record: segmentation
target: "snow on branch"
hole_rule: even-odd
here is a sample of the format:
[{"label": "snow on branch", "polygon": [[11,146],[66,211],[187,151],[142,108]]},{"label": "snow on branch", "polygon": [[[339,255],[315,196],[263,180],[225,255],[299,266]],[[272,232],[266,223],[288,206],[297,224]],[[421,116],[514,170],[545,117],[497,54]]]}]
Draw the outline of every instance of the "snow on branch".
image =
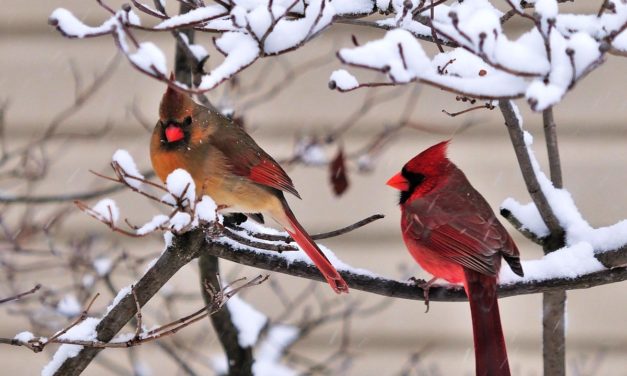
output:
[{"label": "snow on branch", "polygon": [[[510,40],[502,30],[503,13],[484,0],[471,0],[447,5],[441,3],[429,9],[413,2],[393,2],[395,17],[380,21],[380,25],[397,27],[382,38],[356,47],[339,50],[338,57],[344,64],[378,71],[387,74],[390,84],[401,84],[418,81],[460,94],[483,99],[500,99],[525,97],[533,110],[541,111],[557,103],[582,78],[603,63],[606,53],[611,50],[624,52],[627,23],[627,3],[617,0],[605,2],[598,15],[559,14],[557,0],[543,0],[535,3],[536,11],[534,16],[527,15],[518,5],[508,1],[514,14],[532,20],[534,25],[518,39]],[[345,92],[359,88],[387,84],[383,82],[359,84],[350,74],[335,72],[331,78],[331,87]],[[435,44],[442,40],[456,47],[450,51],[442,50],[432,58],[428,57],[416,39],[432,34]]]},{"label": "snow on branch", "polygon": [[[107,216],[108,210],[101,209],[102,214],[96,215],[82,203],[81,208],[116,231],[132,236],[141,236],[158,230],[170,232],[179,236],[195,231],[202,231],[206,242],[214,244],[208,252],[216,256],[256,267],[314,279],[321,278],[315,267],[303,252],[284,252],[295,250],[286,234],[265,227],[250,220],[237,224],[226,224],[209,197],[205,196],[199,201],[193,193],[195,189],[191,176],[183,170],[175,171],[167,180],[167,188],[145,180],[143,185],[151,185],[167,193],[171,198],[165,200],[140,190],[127,183],[126,178],[129,174],[115,161],[112,165],[118,178],[113,179],[152,200],[165,204],[174,210],[168,215],[159,215],[141,227],[134,226],[135,232],[118,228]],[[540,270],[554,270],[551,266],[562,257],[569,258],[568,246],[578,250],[580,266],[561,260],[563,267],[548,274],[529,273],[523,278],[516,279],[505,274],[503,281],[516,282],[526,286],[524,291],[542,291],[545,282],[552,286],[555,281],[570,281],[576,287],[578,278],[605,278],[603,267],[597,260],[599,250],[617,250],[627,243],[624,221],[608,229],[592,229],[580,216],[566,191],[553,188],[549,180],[542,174],[532,153],[528,150],[535,173],[542,188],[565,229],[569,229],[566,248],[555,256],[533,261],[530,268]],[[355,283],[351,287],[385,295],[396,296],[402,290],[412,290],[409,296],[413,296],[417,287],[412,284],[390,280],[367,270],[356,268],[343,262],[330,250],[320,245],[327,257],[345,277]],[[526,215],[515,205],[504,204],[505,208],[517,216],[526,228],[541,229],[536,235],[539,239],[548,234],[548,230],[542,229],[538,212]],[[377,216],[338,231],[344,233],[374,220]],[[530,134],[525,134],[527,149],[532,142]],[[339,233],[332,232],[321,236],[335,235]],[[612,267],[621,265],[605,265]]]},{"label": "snow on branch", "polygon": [[[338,14],[329,0],[313,0],[306,3],[302,0],[258,0],[254,1],[240,1],[198,6],[184,14],[170,17],[138,2],[133,3],[137,9],[147,15],[160,20],[158,24],[152,27],[142,26],[137,16],[127,4],[120,10],[112,13],[110,18],[101,25],[96,27],[86,25],[76,18],[70,11],[61,8],[54,11],[49,18],[50,24],[54,26],[65,36],[71,38],[97,37],[107,34],[113,35],[117,46],[127,57],[134,67],[143,73],[185,90],[196,92],[205,92],[212,89],[262,57],[279,54],[298,48],[330,25],[335,15],[344,13],[355,14],[370,13],[373,7],[369,1],[355,1],[345,4]],[[167,77],[167,69],[163,52],[152,42],[139,43],[131,30],[136,29],[157,32],[182,29],[189,26],[199,31],[220,32],[220,36],[214,39],[215,46],[225,57],[224,61],[202,76],[197,88],[193,90],[186,86]],[[199,62],[204,62],[205,52],[202,59],[197,57]]]},{"label": "snow on branch", "polygon": [[[295,251],[300,249],[291,244],[294,240],[285,233],[257,225],[249,221],[239,224],[230,222],[226,223],[215,202],[207,195],[196,197],[196,186],[191,176],[186,170],[176,169],[167,178],[165,187],[145,179],[138,171],[134,161],[126,150],[117,150],[114,155],[111,165],[116,177],[112,178],[92,171],[97,176],[123,185],[151,200],[170,208],[171,212],[167,215],[157,214],[149,221],[139,226],[131,224],[128,220],[124,220],[130,229],[121,228],[117,224],[120,215],[120,211],[115,201],[105,197],[92,207],[81,201],[74,201],[80,210],[106,225],[114,231],[132,237],[142,237],[158,231],[179,235],[198,227],[203,227],[210,237],[223,238],[247,246],[276,252]],[[384,217],[377,214],[340,229],[320,234],[311,235],[315,239],[323,239],[341,235],[359,228]],[[155,190],[162,192],[161,196],[152,192]],[[146,186],[152,189],[147,191]]]},{"label": "snow on branch", "polygon": [[[604,252],[627,248],[627,219],[610,226],[598,228],[593,228],[583,217],[579,211],[571,195],[567,190],[555,188],[548,177],[543,173],[532,149],[533,138],[528,132],[524,132],[525,146],[530,157],[532,166],[540,187],[561,226],[565,232],[565,241],[567,248],[571,247],[576,248],[585,247],[591,249],[597,257]],[[512,198],[508,198],[501,205],[502,210],[505,210],[507,215],[511,215],[516,221],[516,227],[528,232],[532,236],[540,240],[548,236],[550,232],[545,224],[534,202],[523,204]],[[619,266],[620,264],[610,265]]]},{"label": "snow on branch", "polygon": [[98,296],[98,294],[91,299],[87,305],[70,324],[50,337],[37,337],[29,332],[18,333],[13,340],[3,339],[3,343],[11,342],[11,345],[27,347],[34,352],[40,352],[50,344],[62,344],[51,360],[42,370],[42,375],[50,375],[58,374],[59,369],[67,359],[75,357],[85,348],[124,348],[133,347],[171,335],[188,326],[220,310],[226,304],[239,292],[244,289],[261,284],[267,280],[268,276],[259,276],[247,281],[241,279],[212,294],[212,298],[206,306],[176,320],[149,330],[142,325],[141,305],[137,297],[137,292],[133,287],[122,289],[107,310],[105,317],[127,296],[131,296],[136,308],[135,316],[137,320],[136,332],[121,334],[109,341],[98,340],[101,319],[94,317],[89,317],[89,311]]},{"label": "snow on branch", "polygon": [[[137,313],[146,302],[182,267],[201,254],[211,255],[254,267],[320,281],[324,280],[318,270],[302,252],[277,252],[275,247],[279,241],[288,246],[283,233],[260,226],[248,220],[229,229],[216,214],[216,204],[196,198],[189,174],[178,172],[169,179],[165,187],[138,177],[131,156],[118,151],[112,166],[117,178],[108,178],[151,200],[157,201],[172,209],[171,215],[163,215],[158,223],[153,223],[155,230],[166,231],[166,248],[133,287],[122,289],[101,319],[82,319],[58,332],[48,340],[23,332],[13,339],[0,339],[0,343],[29,347],[34,350],[53,342],[75,347],[64,347],[51,369],[55,375],[80,373],[104,347],[126,347],[156,338],[179,329],[179,324],[190,324],[207,312],[204,308],[178,322],[164,325],[157,331],[144,332],[141,323],[135,333],[115,336],[133,316],[141,320]],[[580,242],[537,260],[523,262],[526,273],[525,279],[516,279],[510,276],[506,266],[502,269],[499,291],[501,297],[556,290],[584,288],[618,281],[627,280],[627,269],[623,267],[607,269],[597,261],[598,255],[588,243]],[[414,282],[390,279],[367,270],[356,268],[343,262],[328,249],[320,246],[351,288],[391,297],[424,300],[424,291]],[[466,299],[461,286],[440,285],[431,288],[429,293],[430,301],[458,301]],[[110,202],[105,201],[98,210],[93,209],[85,210],[113,229],[117,229]],[[258,330],[258,326],[244,331],[242,341],[248,343]],[[242,238],[255,241],[254,245],[231,238],[230,233],[236,233]],[[168,199],[162,199],[147,188],[164,193]],[[187,214],[185,221],[176,220],[178,214]],[[102,266],[102,273],[107,274],[111,266]],[[122,230],[135,236],[139,230]],[[624,261],[627,249],[622,249],[622,257]],[[276,359],[276,353],[267,359]],[[269,247],[257,247],[258,243]],[[142,182],[139,186],[134,179]],[[146,233],[152,232],[142,227]]]},{"label": "snow on branch", "polygon": [[[505,14],[486,0],[469,0],[448,5],[443,1],[381,1],[357,0],[334,2],[327,0],[246,0],[205,5],[192,4],[189,12],[173,17],[135,1],[135,9],[159,22],[154,26],[144,26],[128,4],[116,12],[100,3],[112,16],[99,26],[86,26],[68,10],[58,9],[51,14],[50,21],[63,35],[72,38],[96,37],[111,33],[118,46],[135,68],[144,73],[181,89],[196,93],[209,91],[263,57],[284,53],[300,47],[334,23],[345,23],[391,30],[382,38],[356,47],[339,50],[338,57],[347,65],[384,72],[390,80],[386,82],[360,83],[345,71],[335,71],[331,78],[331,86],[341,91],[348,91],[363,87],[404,84],[419,81],[456,93],[478,99],[504,99],[525,97],[533,110],[541,111],[559,102],[577,82],[603,63],[608,52],[618,55],[627,54],[627,4],[620,0],[605,0],[596,15],[560,13],[558,3],[562,0],[544,0],[522,4],[507,0],[511,9]],[[196,89],[168,78],[163,52],[152,42],[138,42],[132,30],[160,32],[187,27],[200,31],[221,33],[214,40],[215,47],[226,56],[224,60],[207,73],[201,70]],[[516,39],[507,38],[502,25],[513,17],[519,17],[532,21],[529,30]],[[432,57],[427,56],[418,40],[434,42],[441,51]],[[378,11],[392,16],[378,21],[357,20]],[[201,52],[197,62],[204,64],[207,52]],[[524,8],[535,8],[534,15],[526,14]],[[442,46],[452,47],[446,52]]]}]

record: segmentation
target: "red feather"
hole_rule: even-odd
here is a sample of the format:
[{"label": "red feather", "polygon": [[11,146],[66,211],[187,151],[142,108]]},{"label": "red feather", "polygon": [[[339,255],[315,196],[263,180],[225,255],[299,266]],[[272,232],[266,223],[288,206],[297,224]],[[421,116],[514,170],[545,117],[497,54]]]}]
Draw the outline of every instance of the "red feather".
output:
[{"label": "red feather", "polygon": [[285,213],[293,230],[286,229],[290,235],[310,258],[319,270],[327,282],[333,289],[337,293],[348,292],[349,288],[347,284],[335,268],[324,254],[303,228],[297,220],[285,200],[283,198],[282,202]]},{"label": "red feather", "polygon": [[261,159],[258,164],[251,167],[248,174],[248,178],[258,183],[291,193],[300,198],[299,194],[294,187],[291,180],[280,166],[272,161],[265,159]]},{"label": "red feather", "polygon": [[290,193],[299,198],[300,197],[291,180],[287,174],[277,162],[269,155],[246,133],[239,126],[229,123],[227,123],[222,126],[217,128],[216,133],[212,136],[221,141],[214,144],[224,155],[230,166],[231,172],[239,176],[246,177],[256,183]]}]

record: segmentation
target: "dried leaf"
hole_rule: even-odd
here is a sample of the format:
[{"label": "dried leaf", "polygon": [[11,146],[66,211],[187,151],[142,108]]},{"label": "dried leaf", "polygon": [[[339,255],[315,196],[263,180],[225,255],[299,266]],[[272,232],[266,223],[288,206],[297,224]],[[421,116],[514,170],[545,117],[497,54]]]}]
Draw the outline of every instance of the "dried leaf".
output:
[{"label": "dried leaf", "polygon": [[333,188],[334,193],[338,196],[342,195],[348,188],[349,184],[345,163],[345,159],[342,147],[340,148],[337,155],[329,165],[330,171],[330,181]]}]

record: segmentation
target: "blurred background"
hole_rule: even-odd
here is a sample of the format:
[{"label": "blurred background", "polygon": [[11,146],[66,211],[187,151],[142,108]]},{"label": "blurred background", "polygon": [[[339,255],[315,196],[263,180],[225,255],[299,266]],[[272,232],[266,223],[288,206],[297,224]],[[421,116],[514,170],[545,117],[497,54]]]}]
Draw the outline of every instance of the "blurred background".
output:
[{"label": "blurred background", "polygon": [[[278,160],[289,161],[302,144],[323,139],[342,126],[349,126],[336,144],[316,146],[316,153],[330,161],[342,146],[346,154],[358,154],[405,119],[414,127],[385,135],[386,145],[365,157],[347,161],[349,188],[340,198],[332,192],[327,165],[285,164],[303,200],[290,199],[290,204],[310,234],[336,229],[378,212],[387,217],[349,234],[322,242],[347,263],[393,278],[423,277],[400,240],[397,194],[384,183],[418,152],[443,139],[453,138],[449,154],[496,211],[507,196],[527,203],[529,199],[499,110],[479,110],[452,118],[441,112],[466,110],[470,104],[455,100],[455,95],[421,85],[340,93],[327,89],[329,73],[341,66],[333,51],[350,44],[353,33],[361,43],[382,35],[376,30],[336,25],[305,47],[283,56],[259,61],[237,76],[238,84],[218,87],[209,97],[216,105],[232,108],[259,144]],[[0,103],[5,103],[2,143],[10,151],[37,140],[55,119],[62,119],[55,140],[20,164],[35,170],[45,164],[46,173],[35,184],[4,173],[0,185],[2,194],[67,194],[105,187],[111,184],[95,177],[88,170],[107,173],[111,155],[121,147],[131,152],[142,171],[149,170],[148,141],[164,85],[137,72],[122,58],[111,64],[117,52],[111,36],[82,40],[68,40],[47,24],[47,17],[57,6],[66,8],[90,25],[100,24],[108,15],[94,0],[0,1]],[[471,375],[475,371],[468,304],[433,302],[427,315],[422,302],[390,299],[353,290],[348,298],[336,298],[326,286],[315,284],[314,297],[330,305],[374,307],[371,312],[351,318],[347,365],[326,374],[375,375],[401,374],[409,364],[417,375]],[[570,191],[584,216],[594,226],[607,226],[627,217],[627,149],[625,145],[627,110],[625,61],[611,55],[606,63],[587,77],[555,109],[565,187]],[[567,345],[568,375],[627,375],[627,325],[624,318],[627,305],[624,283],[568,292]],[[92,257],[107,257],[123,250],[127,255],[158,255],[163,245],[158,234],[146,239],[129,239],[108,229],[67,204],[42,205],[1,205],[5,241],[10,227],[27,213],[36,220],[69,207],[63,230],[54,233],[54,243],[74,244],[80,237],[90,233]],[[541,375],[541,295],[528,295],[501,299],[500,304],[513,375]],[[25,291],[37,282],[57,294],[46,303],[53,308],[69,282],[61,267],[34,268],[32,259],[0,291],[0,296],[11,295],[10,287]],[[345,323],[337,321],[322,325],[297,344],[293,351],[315,363],[324,360],[341,346]],[[181,343],[193,343],[202,355],[193,361],[200,374],[211,374],[208,357],[218,352],[218,344],[208,322],[189,327],[174,336]],[[53,352],[34,354],[24,348],[1,346],[2,374],[38,374]],[[200,305],[197,266],[192,263],[179,272],[168,288],[192,297],[181,305],[180,315]],[[123,217],[140,224],[162,210],[124,190],[111,196],[119,202]],[[0,337],[12,337],[20,331],[33,329],[21,303],[0,306]],[[129,374],[127,350],[109,349],[84,373],[88,375]],[[267,284],[246,291],[242,297],[271,318],[283,311],[275,290]],[[156,375],[176,374],[176,364],[163,357],[153,342],[136,349],[136,355]],[[528,110],[526,103],[518,100],[527,128],[535,137],[536,155],[546,168],[541,115]],[[309,281],[277,274],[270,276],[291,297],[312,286]],[[73,107],[77,94],[108,68],[101,85],[66,120],[63,110]],[[172,69],[174,45],[168,34],[137,33],[140,39],[156,41],[169,56],[168,67]],[[520,247],[523,260],[541,257],[542,251],[507,225]],[[226,280],[261,272],[223,261]],[[211,35],[197,35],[197,42],[210,49],[209,69],[222,59],[211,47]],[[92,290],[102,293],[95,312],[108,304],[113,296],[98,279]],[[577,2],[564,9],[593,13],[600,2]],[[166,323],[157,300],[146,307],[155,323]],[[112,282],[119,288],[133,281],[132,267],[116,276]],[[529,27],[514,20],[508,25],[513,36]],[[55,319],[60,329],[68,319],[57,315]],[[3,250],[2,262],[11,261],[11,255]],[[360,72],[360,77],[376,77]]]}]

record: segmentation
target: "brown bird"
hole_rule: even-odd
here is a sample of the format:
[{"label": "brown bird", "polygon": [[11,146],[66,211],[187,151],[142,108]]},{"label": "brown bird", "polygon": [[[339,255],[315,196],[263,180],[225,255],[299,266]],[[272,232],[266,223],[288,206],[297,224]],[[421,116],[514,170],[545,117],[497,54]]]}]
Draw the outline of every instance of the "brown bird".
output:
[{"label": "brown bird", "polygon": [[336,293],[348,292],[348,286],[344,280],[297,220],[288,205],[283,192],[288,192],[300,198],[290,178],[277,162],[260,147],[242,128],[224,116],[194,102],[188,94],[168,88],[161,101],[159,112],[160,119],[155,126],[151,140],[150,151],[153,168],[163,182],[174,169],[181,168],[189,172],[194,180],[198,196],[206,194],[212,198],[223,212],[262,213],[270,216],[286,230],[311,259]]}]

